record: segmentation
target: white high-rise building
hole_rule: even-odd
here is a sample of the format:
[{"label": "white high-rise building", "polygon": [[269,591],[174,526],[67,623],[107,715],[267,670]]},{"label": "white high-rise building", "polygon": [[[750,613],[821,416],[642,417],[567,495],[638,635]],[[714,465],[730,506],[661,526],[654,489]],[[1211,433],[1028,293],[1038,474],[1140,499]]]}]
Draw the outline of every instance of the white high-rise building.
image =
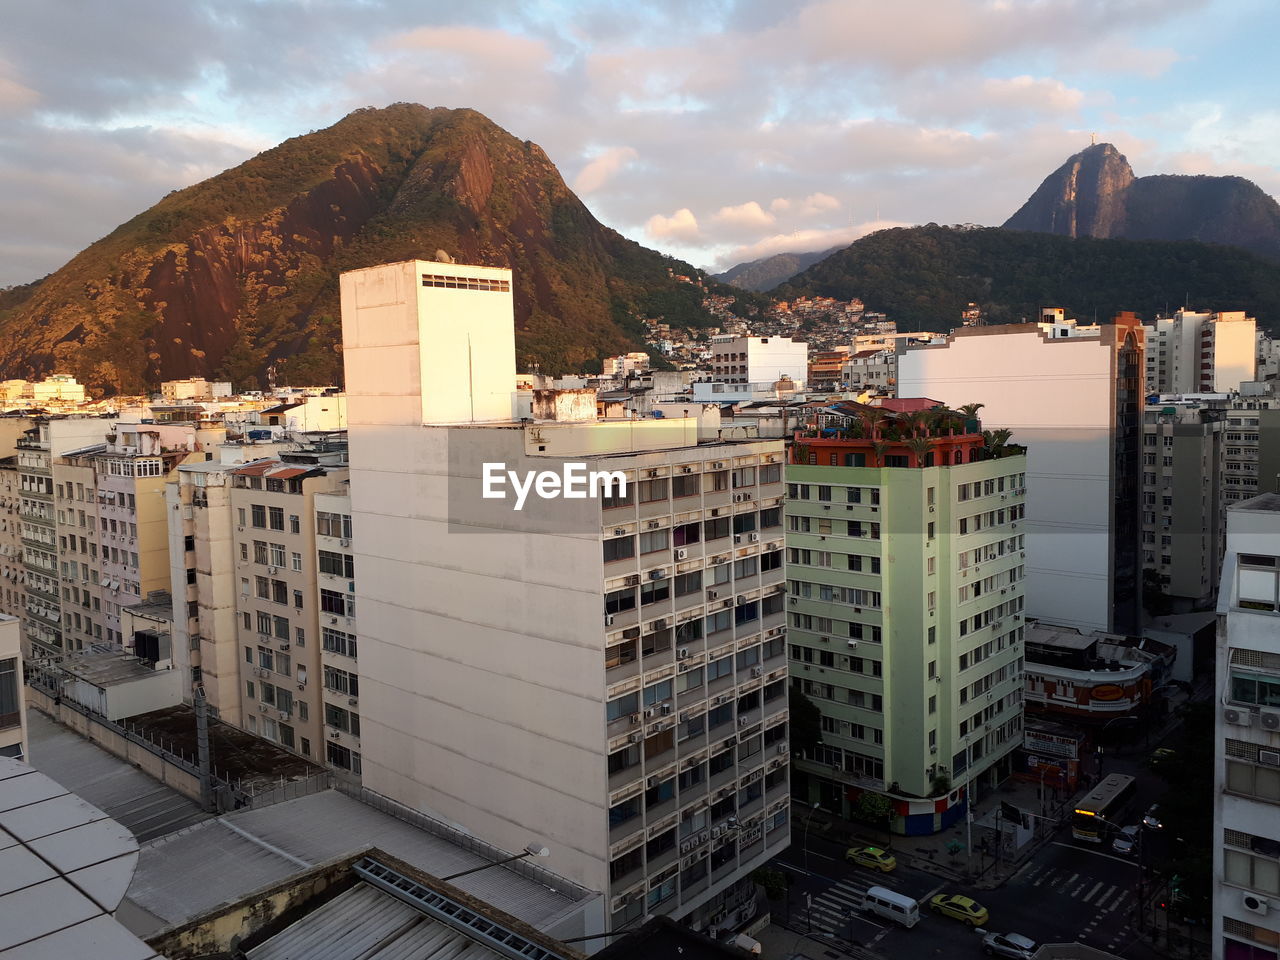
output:
[{"label": "white high-rise building", "polygon": [[1227,512],[1227,544],[1221,580],[1216,668],[1218,715],[1215,728],[1214,861],[1212,956],[1217,960],[1231,960],[1236,957],[1275,957],[1280,935],[1280,870],[1277,865],[1280,853],[1280,699],[1280,501],[1280,494],[1263,494],[1232,506]]},{"label": "white high-rise building", "polygon": [[808,351],[806,342],[795,341],[788,337],[720,336],[712,339],[711,352],[712,381],[735,384],[770,384],[784,377],[791,379],[799,388],[805,384],[808,374]]},{"label": "white high-rise building", "polygon": [[1026,544],[1027,614],[1033,618],[1090,631],[1137,634],[1140,626],[1141,565],[1139,512],[1142,426],[1142,328],[1133,314],[1120,314],[1112,324],[1080,326],[1049,309],[1042,323],[957,328],[945,339],[899,349],[898,396],[930,398],[957,409],[978,402],[984,427],[1012,430],[1012,443],[1027,445]]},{"label": "white high-rise building", "polygon": [[[518,850],[535,841],[550,848],[550,869],[607,894],[601,929],[617,930],[656,912],[685,916],[701,929],[727,929],[753,910],[750,872],[787,845],[789,804],[782,503],[782,441],[699,442],[696,418],[597,420],[594,390],[534,391],[530,420],[514,420],[512,278],[506,269],[411,261],[350,272],[342,276],[354,552],[358,581],[363,785],[368,789],[461,825],[487,841]],[[485,480],[498,465],[520,477],[537,474],[544,493],[573,466],[625,475],[627,488],[579,498],[539,498],[535,491],[517,509],[509,481],[490,485],[506,498],[484,498]]]},{"label": "white high-rise building", "polygon": [[1173,317],[1160,317],[1146,325],[1146,388],[1149,393],[1170,394],[1223,393],[1239,390],[1241,383],[1255,380],[1258,354],[1256,320],[1241,311],[1212,313],[1178,310]]}]

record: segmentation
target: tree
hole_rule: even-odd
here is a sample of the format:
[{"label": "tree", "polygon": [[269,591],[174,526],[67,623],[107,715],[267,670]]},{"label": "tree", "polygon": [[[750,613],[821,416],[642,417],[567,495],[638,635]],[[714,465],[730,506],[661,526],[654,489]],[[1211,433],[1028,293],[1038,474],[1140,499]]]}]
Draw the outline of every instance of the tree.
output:
[{"label": "tree", "polygon": [[751,876],[754,882],[762,888],[768,900],[777,901],[784,899],[790,884],[790,876],[782,871],[763,867],[754,871]]},{"label": "tree", "polygon": [[892,802],[889,797],[870,791],[863,791],[858,797],[853,807],[852,812],[854,818],[880,827],[884,827],[892,813]]},{"label": "tree", "polygon": [[915,460],[915,466],[920,467],[924,467],[928,465],[928,458],[932,449],[931,441],[926,437],[918,436],[914,436],[906,441],[906,445],[913,455]]},{"label": "tree", "polygon": [[789,689],[789,716],[791,728],[790,738],[792,753],[803,753],[810,756],[821,740],[821,713],[817,706],[803,693],[796,686]]}]

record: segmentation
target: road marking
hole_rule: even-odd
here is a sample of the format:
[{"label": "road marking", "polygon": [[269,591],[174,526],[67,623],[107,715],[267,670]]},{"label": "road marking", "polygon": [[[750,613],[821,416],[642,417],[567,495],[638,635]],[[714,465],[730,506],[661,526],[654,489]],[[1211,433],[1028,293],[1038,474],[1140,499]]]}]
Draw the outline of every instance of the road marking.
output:
[{"label": "road marking", "polygon": [[1025,864],[1011,877],[1009,882],[1015,881],[1031,868],[1033,865],[1033,861],[1029,861]]},{"label": "road marking", "polygon": [[863,906],[863,902],[862,898],[834,892],[829,890],[823,894],[823,897],[829,897],[833,900],[842,904],[849,908],[855,908],[859,909]]},{"label": "road marking", "polygon": [[1098,881],[1096,885],[1085,896],[1083,902],[1086,903],[1090,903],[1092,899],[1103,886],[1103,881]]},{"label": "road marking", "polygon": [[809,856],[834,862],[839,862],[837,858],[832,857],[820,854],[813,851],[809,851]]},{"label": "road marking", "polygon": [[1110,898],[1117,892],[1117,886],[1112,885],[1100,896],[1095,906],[1100,910],[1105,909],[1105,905]]},{"label": "road marking", "polygon": [[1060,841],[1051,841],[1052,845],[1075,851],[1089,854],[1093,856],[1100,857],[1131,866],[1138,866],[1134,860],[1113,855],[1096,850]]},{"label": "road marking", "polygon": [[1057,872],[1056,868],[1049,868],[1039,875],[1033,884],[1034,887],[1038,887],[1045,883],[1049,878],[1055,876]]}]

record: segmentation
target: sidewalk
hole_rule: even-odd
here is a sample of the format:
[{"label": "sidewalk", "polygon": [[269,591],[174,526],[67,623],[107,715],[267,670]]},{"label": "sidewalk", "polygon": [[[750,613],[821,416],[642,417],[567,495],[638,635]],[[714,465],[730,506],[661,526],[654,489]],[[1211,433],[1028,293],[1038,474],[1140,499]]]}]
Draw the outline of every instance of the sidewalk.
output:
[{"label": "sidewalk", "polygon": [[[946,879],[968,883],[977,889],[989,889],[999,886],[1054,837],[1074,798],[1055,798],[1051,788],[1046,786],[1042,804],[1039,783],[1011,781],[976,803],[971,827],[962,819],[945,831],[927,836],[900,836],[860,823],[839,819],[821,810],[812,812],[802,805],[793,805],[793,822],[800,824],[812,813],[811,833],[847,846],[874,845],[891,851],[901,863]],[[1010,803],[1034,817],[1048,817],[1047,821],[1032,819],[1036,827],[1033,837],[1016,850],[1005,850],[997,861],[995,850],[996,816],[1002,802]]]},{"label": "sidewalk", "polygon": [[773,960],[786,960],[794,955],[799,954],[811,960],[827,960],[833,955],[843,960],[883,960],[880,955],[837,938],[818,934],[810,934],[784,926],[775,915],[770,924],[752,935],[762,944],[762,955]]}]

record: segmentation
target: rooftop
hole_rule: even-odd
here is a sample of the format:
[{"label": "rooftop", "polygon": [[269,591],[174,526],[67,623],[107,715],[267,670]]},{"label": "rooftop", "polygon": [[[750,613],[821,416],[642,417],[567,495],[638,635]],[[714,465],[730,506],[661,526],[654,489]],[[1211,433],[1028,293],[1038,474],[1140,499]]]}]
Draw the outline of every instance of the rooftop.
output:
[{"label": "rooftop", "polygon": [[[431,877],[442,877],[488,863],[493,860],[391,813],[413,814],[384,801],[385,811],[332,789],[254,810],[240,810],[142,845],[133,882],[121,913],[132,930],[146,937],[167,926],[186,922],[223,903],[231,903],[304,870],[377,846]],[[547,929],[594,895],[564,880],[553,888],[505,866],[497,866],[451,881],[459,890],[497,906],[536,929]]]},{"label": "rooftop", "polygon": [[1274,512],[1280,512],[1280,494],[1270,493],[1264,493],[1247,500],[1236,503],[1228,508],[1233,511]]},{"label": "rooftop", "polygon": [[64,658],[57,666],[79,679],[98,687],[106,687],[153,677],[157,672],[148,662],[123,652],[87,653]]},{"label": "rooftop", "polygon": [[4,960],[62,960],[69,957],[91,957],[95,960],[153,960],[158,955],[112,917],[127,888],[138,856],[137,842],[127,829],[44,774],[19,761],[0,757],[0,957]]}]

